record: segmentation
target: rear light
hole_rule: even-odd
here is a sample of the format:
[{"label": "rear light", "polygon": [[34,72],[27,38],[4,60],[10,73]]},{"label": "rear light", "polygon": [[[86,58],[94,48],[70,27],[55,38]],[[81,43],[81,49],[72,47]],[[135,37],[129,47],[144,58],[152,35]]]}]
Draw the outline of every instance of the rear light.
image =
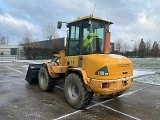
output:
[{"label": "rear light", "polygon": [[102,88],[109,88],[109,83],[102,83]]},{"label": "rear light", "polygon": [[122,85],[125,86],[128,84],[128,81],[122,81]]}]

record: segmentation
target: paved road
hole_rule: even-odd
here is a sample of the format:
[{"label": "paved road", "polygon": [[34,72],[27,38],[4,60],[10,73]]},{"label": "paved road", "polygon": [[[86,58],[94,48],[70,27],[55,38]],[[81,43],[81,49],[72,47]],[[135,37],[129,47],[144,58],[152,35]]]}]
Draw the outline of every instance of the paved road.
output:
[{"label": "paved road", "polygon": [[118,98],[114,99],[106,100],[102,100],[96,97],[95,97],[90,105],[84,110],[76,110],[72,108],[67,104],[65,100],[63,88],[63,84],[56,87],[53,92],[46,93],[41,91],[38,85],[29,85],[25,80],[24,81],[27,69],[29,63],[19,63],[14,62],[10,63],[0,63],[0,120],[59,120],[91,120],[137,120],[141,119],[146,120],[160,120],[160,86],[152,85],[143,83],[135,82],[133,86],[125,93]]}]

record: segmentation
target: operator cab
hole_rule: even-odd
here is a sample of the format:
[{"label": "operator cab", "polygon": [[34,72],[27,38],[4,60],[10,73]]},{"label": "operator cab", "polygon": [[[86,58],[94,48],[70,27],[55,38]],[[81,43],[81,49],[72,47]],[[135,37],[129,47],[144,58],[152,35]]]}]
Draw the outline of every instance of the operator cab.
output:
[{"label": "operator cab", "polygon": [[[71,56],[79,55],[94,54],[100,54],[105,52],[104,50],[106,39],[105,33],[108,32],[109,32],[109,28],[110,24],[114,24],[112,22],[108,21],[105,20],[97,17],[89,16],[85,16],[87,17],[79,18],[67,24],[68,29],[69,27],[68,45],[68,55]],[[110,40],[109,41],[110,43]]]}]

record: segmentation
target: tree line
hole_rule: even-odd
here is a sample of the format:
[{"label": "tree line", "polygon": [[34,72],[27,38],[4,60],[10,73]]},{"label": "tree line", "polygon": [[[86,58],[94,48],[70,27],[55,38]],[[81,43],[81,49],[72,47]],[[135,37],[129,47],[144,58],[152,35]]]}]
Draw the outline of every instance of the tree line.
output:
[{"label": "tree line", "polygon": [[118,54],[120,54],[124,55],[128,57],[138,57],[143,58],[148,57],[152,57],[157,58],[155,57],[160,57],[160,47],[157,41],[154,41],[152,45],[151,42],[151,40],[149,40],[145,42],[143,39],[143,38],[139,41],[132,40],[129,42],[133,42],[133,44],[128,44],[127,42],[123,42],[123,40],[121,39],[117,39],[114,44],[115,48],[115,50],[110,52]]},{"label": "tree line", "polygon": [[149,47],[149,43],[145,43],[143,39],[141,39],[141,41],[139,45],[138,54],[139,52],[139,57],[143,58],[146,57],[154,57],[155,58],[160,56],[160,50],[159,45],[156,40],[155,42],[154,40],[154,42],[151,48]]}]

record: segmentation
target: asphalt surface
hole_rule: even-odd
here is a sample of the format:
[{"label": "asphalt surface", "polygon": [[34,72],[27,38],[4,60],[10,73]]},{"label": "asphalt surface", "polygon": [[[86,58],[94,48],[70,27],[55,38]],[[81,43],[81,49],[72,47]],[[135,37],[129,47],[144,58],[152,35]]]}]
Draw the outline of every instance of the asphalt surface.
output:
[{"label": "asphalt surface", "polygon": [[28,66],[29,63],[21,63],[11,62],[9,63],[0,63],[0,120],[59,120],[116,120],[160,120],[160,86],[136,82],[134,84],[130,89],[119,97],[115,99],[103,100],[96,97],[95,96],[93,100],[90,105],[85,108],[87,109],[81,110],[76,110],[69,106],[66,101],[64,95],[63,85],[61,81],[52,92],[42,92],[37,84],[29,85],[25,80],[25,78]]}]

